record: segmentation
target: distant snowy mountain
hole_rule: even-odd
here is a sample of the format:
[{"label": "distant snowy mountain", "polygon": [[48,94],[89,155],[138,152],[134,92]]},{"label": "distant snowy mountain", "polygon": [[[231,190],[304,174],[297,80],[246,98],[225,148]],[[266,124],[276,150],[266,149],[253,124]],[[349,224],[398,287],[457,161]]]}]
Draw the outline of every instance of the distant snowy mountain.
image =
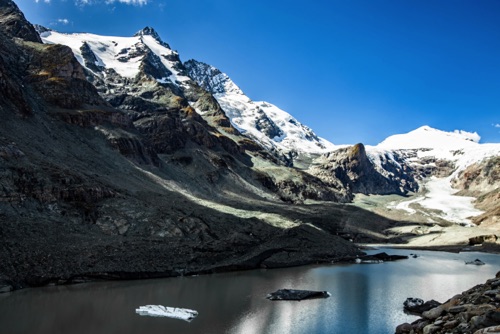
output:
[{"label": "distant snowy mountain", "polygon": [[471,147],[478,143],[481,137],[476,133],[472,133],[460,130],[456,130],[453,132],[447,132],[435,129],[428,126],[424,126],[405,134],[392,135],[377,145],[378,148],[396,149],[417,149],[422,148],[451,150],[456,149],[461,149],[465,147]]},{"label": "distant snowy mountain", "polygon": [[405,134],[399,134],[391,136],[387,138],[376,146],[367,146],[367,151],[372,160],[379,166],[381,165],[380,161],[390,159],[394,152],[398,152],[400,156],[405,156],[404,162],[415,167],[430,164],[435,164],[436,160],[447,161],[453,164],[453,177],[468,166],[489,157],[500,155],[500,144],[479,144],[480,136],[476,133],[472,133],[459,130],[452,132],[447,132],[432,128],[428,126],[423,126]]}]

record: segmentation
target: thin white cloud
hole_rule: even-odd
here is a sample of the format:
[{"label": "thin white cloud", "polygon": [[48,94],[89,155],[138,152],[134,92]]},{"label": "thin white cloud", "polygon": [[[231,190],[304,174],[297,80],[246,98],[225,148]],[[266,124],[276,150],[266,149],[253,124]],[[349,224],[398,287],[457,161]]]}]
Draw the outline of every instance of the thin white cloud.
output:
[{"label": "thin white cloud", "polygon": [[117,2],[129,5],[141,6],[146,5],[148,4],[149,0],[106,0],[106,4],[112,4],[116,2]]},{"label": "thin white cloud", "polygon": [[[51,1],[52,0],[43,0],[44,4],[45,3],[49,4]],[[36,3],[38,3],[42,1],[42,0],[35,0]]]},{"label": "thin white cloud", "polygon": [[62,24],[65,25],[69,24],[70,21],[68,19],[64,18],[65,19],[58,19],[57,22]]},{"label": "thin white cloud", "polygon": [[94,3],[94,1],[92,0],[75,0],[75,5],[80,6],[90,5]]},{"label": "thin white cloud", "polygon": [[[107,5],[111,5],[115,3],[119,3],[128,5],[141,6],[146,5],[152,1],[153,0],[73,0],[75,1],[75,5],[82,7],[86,6],[87,5],[92,5],[101,3],[105,3]],[[52,1],[50,0],[43,0],[46,1]],[[37,1],[42,1],[40,0],[34,0]]]},{"label": "thin white cloud", "polygon": [[496,123],[498,124],[491,124],[496,128],[500,128],[500,123]]}]

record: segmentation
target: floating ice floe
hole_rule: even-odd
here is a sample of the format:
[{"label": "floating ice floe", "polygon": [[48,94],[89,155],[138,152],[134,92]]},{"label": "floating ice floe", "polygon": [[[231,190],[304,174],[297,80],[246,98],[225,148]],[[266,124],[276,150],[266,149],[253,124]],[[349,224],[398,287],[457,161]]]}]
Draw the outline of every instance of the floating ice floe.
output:
[{"label": "floating ice floe", "polygon": [[136,313],[142,316],[163,317],[167,317],[184,320],[189,322],[195,318],[198,314],[198,312],[194,310],[181,308],[167,307],[160,305],[147,305],[145,306],[140,306],[137,310],[136,308]]}]

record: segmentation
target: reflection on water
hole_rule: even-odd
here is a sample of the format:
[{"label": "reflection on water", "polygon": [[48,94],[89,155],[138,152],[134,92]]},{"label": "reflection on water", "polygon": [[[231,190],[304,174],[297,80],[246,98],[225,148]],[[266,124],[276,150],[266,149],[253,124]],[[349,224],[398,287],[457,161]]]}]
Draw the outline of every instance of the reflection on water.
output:
[{"label": "reflection on water", "polygon": [[[408,296],[443,301],[493,276],[500,268],[500,255],[470,253],[456,254],[419,251],[420,257],[397,262],[366,265],[344,265],[316,266],[271,270],[258,270],[243,272],[192,277],[138,281],[97,283],[30,289],[0,295],[0,333],[121,333],[243,333],[247,334],[276,333],[393,333],[396,325],[406,321],[412,321],[415,317],[402,313],[402,303]],[[135,314],[135,308],[149,304],[155,304],[193,309],[199,311],[199,316],[190,323],[175,319],[142,317]],[[270,301],[264,298],[267,294],[280,288],[327,290],[332,294],[331,298],[300,301]],[[483,266],[470,266],[463,262],[479,258],[487,263]],[[385,250],[393,254],[408,254],[412,251]]]}]

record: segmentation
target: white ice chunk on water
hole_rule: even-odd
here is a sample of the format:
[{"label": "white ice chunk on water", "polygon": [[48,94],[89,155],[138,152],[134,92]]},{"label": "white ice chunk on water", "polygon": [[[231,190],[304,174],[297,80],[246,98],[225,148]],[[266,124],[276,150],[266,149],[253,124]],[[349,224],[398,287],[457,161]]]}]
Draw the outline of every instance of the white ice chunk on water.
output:
[{"label": "white ice chunk on water", "polygon": [[136,308],[136,313],[142,316],[165,317],[167,317],[184,320],[189,322],[195,318],[198,314],[198,312],[194,310],[181,308],[167,307],[160,305],[147,305],[145,306],[140,306],[137,310]]}]

